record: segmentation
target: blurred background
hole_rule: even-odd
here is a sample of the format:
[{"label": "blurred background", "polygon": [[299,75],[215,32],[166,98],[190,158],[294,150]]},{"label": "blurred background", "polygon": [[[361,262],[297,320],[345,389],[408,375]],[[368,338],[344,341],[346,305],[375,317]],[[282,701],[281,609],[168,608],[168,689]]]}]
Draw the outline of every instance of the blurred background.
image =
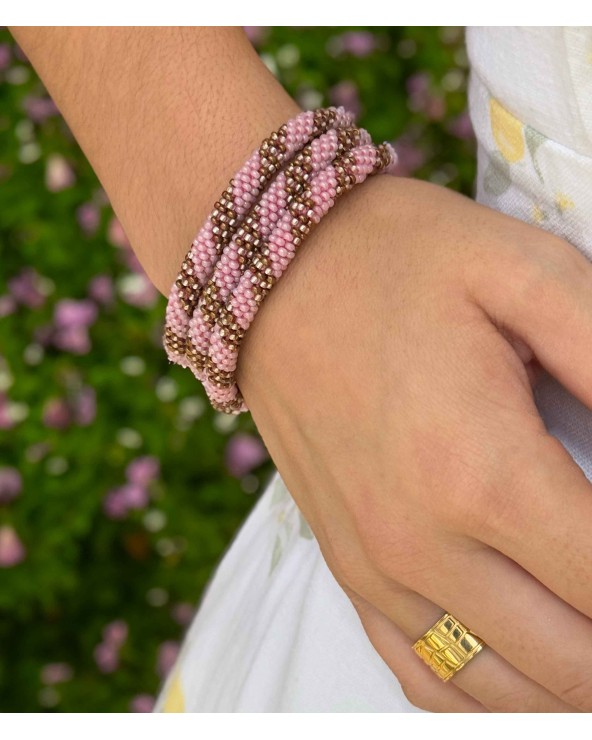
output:
[{"label": "blurred background", "polygon": [[[272,464],[249,415],[232,416],[213,412],[193,374],[167,361],[161,342],[166,302],[145,276],[100,185],[54,105],[27,60],[5,29],[0,28],[0,712],[148,712],[170,668],[209,576],[272,474]],[[351,109],[376,140],[392,140],[399,153],[399,174],[430,180],[471,195],[475,170],[475,145],[466,107],[467,64],[463,27],[246,27],[246,31],[267,66],[305,109],[334,103]]]}]

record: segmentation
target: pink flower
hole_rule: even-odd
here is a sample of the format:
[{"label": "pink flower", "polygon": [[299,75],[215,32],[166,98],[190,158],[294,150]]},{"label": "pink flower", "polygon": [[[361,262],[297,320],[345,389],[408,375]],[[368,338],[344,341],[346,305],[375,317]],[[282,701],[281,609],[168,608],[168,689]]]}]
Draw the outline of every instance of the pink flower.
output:
[{"label": "pink flower", "polygon": [[108,492],[103,501],[103,509],[106,515],[112,519],[123,519],[131,509],[143,509],[149,504],[149,495],[147,490],[143,487],[132,483],[129,483],[115,488]]},{"label": "pink flower", "polygon": [[103,509],[106,515],[110,518],[116,520],[125,518],[128,512],[128,507],[121,488],[115,488],[108,492],[103,501]]},{"label": "pink flower", "polygon": [[130,243],[118,218],[114,215],[111,219],[108,226],[107,235],[108,239],[112,245],[121,248],[130,248]]},{"label": "pink flower", "polygon": [[240,478],[265,461],[268,457],[268,453],[260,438],[246,433],[239,432],[233,435],[228,441],[225,452],[225,462],[229,473],[235,477]]},{"label": "pink flower", "polygon": [[18,44],[14,44],[14,54],[17,59],[25,63],[29,62],[28,58],[22,49]]},{"label": "pink flower", "polygon": [[360,115],[361,109],[361,104],[357,87],[354,82],[347,80],[343,80],[333,87],[330,91],[330,100],[333,105],[338,106],[342,106],[347,110],[354,114],[356,118]]},{"label": "pink flower", "polygon": [[468,111],[465,111],[452,120],[449,125],[449,131],[458,138],[464,140],[471,140],[475,138],[474,130],[472,124]]},{"label": "pink flower", "polygon": [[114,288],[112,278],[108,275],[97,275],[90,281],[88,290],[90,298],[102,305],[109,305],[113,302],[114,296]]},{"label": "pink flower", "polygon": [[7,316],[15,312],[17,307],[17,303],[15,299],[12,295],[6,294],[0,296],[0,318]]},{"label": "pink flower", "polygon": [[10,47],[6,44],[2,43],[0,46],[0,71],[2,71],[8,67],[10,63],[11,59]]},{"label": "pink flower", "polygon": [[93,387],[87,386],[82,386],[75,395],[71,403],[74,420],[79,426],[88,426],[93,422],[96,416],[96,393]]},{"label": "pink flower", "polygon": [[401,176],[410,176],[425,163],[425,154],[408,136],[404,135],[397,140],[393,144],[398,155],[398,161],[394,173]]},{"label": "pink flower", "polygon": [[423,112],[430,120],[441,120],[446,112],[446,103],[442,96],[433,94],[430,90],[431,83],[429,75],[425,72],[421,71],[414,74],[409,77],[406,82],[406,87],[409,97],[409,107],[412,111]]},{"label": "pink flower", "polygon": [[134,273],[138,273],[145,276],[145,272],[140,262],[135,253],[131,247],[129,247],[122,251],[123,260],[126,266]]},{"label": "pink flower", "polygon": [[8,525],[0,526],[0,567],[5,568],[13,567],[23,561],[26,555],[26,551],[24,546],[13,527]]},{"label": "pink flower", "polygon": [[66,327],[55,332],[52,339],[53,343],[58,349],[80,355],[89,353],[92,345],[86,327]]},{"label": "pink flower", "polygon": [[54,323],[59,329],[68,328],[88,327],[96,320],[98,313],[95,303],[87,299],[78,300],[72,299],[61,299],[56,304],[54,310]]},{"label": "pink flower", "polygon": [[60,662],[46,664],[41,671],[41,681],[47,685],[52,685],[65,682],[71,679],[73,674],[73,669],[68,663],[61,662]]},{"label": "pink flower", "polygon": [[103,673],[110,673],[116,670],[119,665],[119,657],[117,648],[111,644],[103,642],[97,645],[94,650],[94,658],[99,670]]},{"label": "pink flower", "polygon": [[5,504],[9,503],[17,497],[22,492],[22,478],[17,468],[5,466],[6,467],[0,467],[0,504]]},{"label": "pink flower", "polygon": [[191,621],[194,615],[195,610],[193,605],[187,602],[179,602],[172,607],[171,611],[171,615],[173,618],[179,625],[184,626],[188,625]]},{"label": "pink flower", "polygon": [[59,111],[56,105],[52,99],[48,97],[27,96],[23,102],[23,107],[28,117],[35,123],[42,123],[48,118],[59,114]]},{"label": "pink flower", "polygon": [[267,28],[260,26],[243,26],[243,30],[244,30],[247,36],[253,45],[256,46],[263,41],[267,33]]},{"label": "pink flower", "polygon": [[75,177],[73,169],[62,155],[54,154],[49,156],[47,162],[45,179],[47,189],[52,192],[58,192],[67,188],[73,185],[75,181]]},{"label": "pink flower", "polygon": [[64,429],[68,427],[72,422],[71,412],[67,402],[61,398],[54,397],[46,400],[43,407],[42,418],[44,425],[49,428]]},{"label": "pink flower", "polygon": [[98,314],[97,306],[93,301],[86,299],[79,300],[69,299],[63,299],[57,302],[54,311],[54,331],[51,338],[52,342],[57,348],[77,354],[87,354],[90,350],[91,344],[87,329],[95,320]]},{"label": "pink flower", "polygon": [[127,623],[124,620],[118,619],[107,624],[104,628],[102,634],[104,642],[113,646],[119,649],[128,638],[129,631]]},{"label": "pink flower", "polygon": [[8,283],[9,292],[18,303],[25,305],[30,308],[39,308],[45,303],[45,296],[40,287],[40,275],[33,267],[24,267],[20,273],[9,280]]},{"label": "pink flower", "polygon": [[10,401],[8,397],[4,392],[0,392],[0,429],[8,429],[12,428],[16,424],[10,412]]},{"label": "pink flower", "polygon": [[406,80],[406,90],[412,101],[420,107],[422,106],[429,92],[430,78],[426,72],[421,71],[413,74]]},{"label": "pink flower", "polygon": [[433,95],[429,95],[426,102],[424,110],[427,117],[432,120],[441,120],[444,116],[446,112],[446,104],[445,99],[441,96]]},{"label": "pink flower", "polygon": [[136,484],[140,486],[146,486],[152,482],[159,474],[160,470],[160,464],[158,459],[153,456],[147,455],[136,458],[129,463],[126,468],[126,476],[130,483]]},{"label": "pink flower", "polygon": [[126,484],[120,489],[123,500],[128,509],[143,509],[149,504],[149,495],[147,491],[144,487],[134,484]]},{"label": "pink flower", "polygon": [[370,31],[351,31],[344,33],[341,37],[341,46],[342,50],[355,56],[360,57],[366,56],[376,49],[376,38]]},{"label": "pink flower", "polygon": [[43,423],[50,428],[64,429],[73,423],[86,427],[94,421],[96,414],[96,394],[94,389],[89,386],[81,386],[69,400],[55,397],[46,400],[43,410]]},{"label": "pink flower", "polygon": [[148,694],[138,694],[131,699],[130,706],[130,711],[137,713],[152,713],[155,703],[154,697]]},{"label": "pink flower", "polygon": [[83,232],[87,235],[93,235],[98,229],[100,222],[100,213],[98,207],[92,203],[88,202],[81,205],[77,210],[76,214],[77,220]]},{"label": "pink flower", "polygon": [[176,641],[168,640],[159,645],[157,656],[157,665],[156,669],[159,676],[163,679],[165,678],[173,666],[177,658],[179,652],[180,646]]}]

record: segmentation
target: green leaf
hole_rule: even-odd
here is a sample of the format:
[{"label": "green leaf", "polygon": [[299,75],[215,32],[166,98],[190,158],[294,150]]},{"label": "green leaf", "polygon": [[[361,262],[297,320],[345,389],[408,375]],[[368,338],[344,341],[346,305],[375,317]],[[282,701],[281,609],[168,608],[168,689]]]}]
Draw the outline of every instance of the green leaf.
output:
[{"label": "green leaf", "polygon": [[304,538],[310,540],[314,539],[314,536],[312,530],[300,511],[299,512],[300,526],[299,531],[299,535]]},{"label": "green leaf", "polygon": [[489,156],[489,161],[484,176],[483,185],[486,192],[493,195],[498,196],[504,193],[511,186],[511,181],[509,164],[505,161],[500,152],[494,151]]},{"label": "green leaf", "polygon": [[542,133],[528,125],[525,125],[524,130],[525,139],[526,141],[533,165],[541,182],[544,182],[536,157],[537,149],[548,139]]},{"label": "green leaf", "polygon": [[269,574],[270,576],[271,574],[278,563],[282,555],[283,549],[281,538],[277,534],[273,549],[270,569]]},{"label": "green leaf", "polygon": [[273,491],[271,499],[270,506],[272,507],[280,503],[285,499],[288,494],[287,489],[281,477],[278,477],[274,485]]}]

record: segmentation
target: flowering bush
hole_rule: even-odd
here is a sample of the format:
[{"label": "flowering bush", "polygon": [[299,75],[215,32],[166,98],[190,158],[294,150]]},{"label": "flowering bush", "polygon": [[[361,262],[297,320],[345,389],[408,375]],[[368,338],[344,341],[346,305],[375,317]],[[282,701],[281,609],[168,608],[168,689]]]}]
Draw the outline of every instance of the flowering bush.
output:
[{"label": "flowering bush", "polygon": [[[150,711],[158,689],[172,665],[206,581],[271,472],[271,462],[249,416],[227,416],[213,411],[191,373],[168,363],[161,344],[165,301],[142,271],[103,190],[27,60],[6,31],[0,30],[0,501],[0,711]],[[460,28],[248,28],[247,32],[266,63],[303,107],[340,103],[352,109],[377,139],[393,140],[400,154],[399,173],[425,177],[470,194],[474,172],[474,144],[466,110],[466,60]]]}]

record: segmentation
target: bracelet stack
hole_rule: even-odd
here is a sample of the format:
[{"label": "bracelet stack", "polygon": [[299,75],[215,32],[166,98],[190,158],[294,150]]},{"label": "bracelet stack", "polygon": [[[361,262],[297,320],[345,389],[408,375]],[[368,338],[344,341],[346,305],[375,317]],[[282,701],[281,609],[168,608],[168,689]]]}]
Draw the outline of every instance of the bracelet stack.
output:
[{"label": "bracelet stack", "polygon": [[170,361],[190,369],[203,384],[212,405],[217,411],[238,414],[248,410],[237,384],[235,376],[240,345],[264,298],[281,276],[309,231],[329,210],[340,196],[373,174],[393,171],[397,156],[391,144],[374,145],[367,131],[354,125],[354,116],[341,108],[327,108],[302,113],[273,132],[252,155],[230,182],[187,252],[167,302],[163,345]]}]

